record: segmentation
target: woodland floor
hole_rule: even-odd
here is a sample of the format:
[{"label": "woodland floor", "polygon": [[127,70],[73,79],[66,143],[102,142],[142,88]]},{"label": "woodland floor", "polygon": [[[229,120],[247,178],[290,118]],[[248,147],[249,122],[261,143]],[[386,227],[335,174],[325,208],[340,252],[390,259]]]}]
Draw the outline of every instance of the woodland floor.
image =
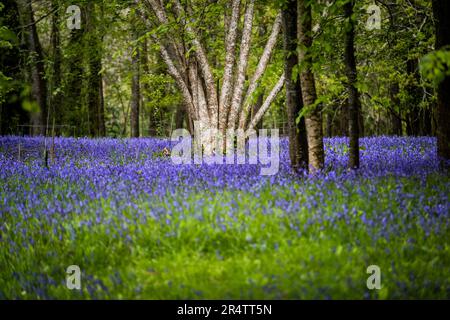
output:
[{"label": "woodland floor", "polygon": [[[238,299],[357,298],[450,298],[450,177],[439,171],[435,154],[436,142],[434,138],[375,137],[361,139],[361,169],[356,172],[346,171],[347,150],[345,138],[326,139],[326,170],[317,176],[299,177],[290,173],[286,140],[282,140],[280,172],[273,176],[259,176],[259,165],[175,165],[160,152],[171,144],[167,140],[151,138],[133,139],[90,139],[56,138],[53,156],[46,168],[42,158],[43,138],[0,137],[0,299],[108,298],[195,299],[234,298]],[[82,271],[81,290],[69,290],[66,286],[66,267],[77,264]],[[369,290],[366,285],[369,265],[378,265],[381,271],[381,290]]]}]

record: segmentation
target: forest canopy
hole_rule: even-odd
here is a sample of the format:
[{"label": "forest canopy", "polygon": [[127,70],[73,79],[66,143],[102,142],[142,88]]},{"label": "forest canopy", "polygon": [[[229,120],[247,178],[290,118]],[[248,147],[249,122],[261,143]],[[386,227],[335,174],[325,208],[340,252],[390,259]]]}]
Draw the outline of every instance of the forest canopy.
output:
[{"label": "forest canopy", "polygon": [[[0,63],[0,134],[52,134],[71,136],[112,137],[169,136],[175,128],[186,128],[192,132],[195,121],[224,131],[228,128],[247,129],[265,127],[278,128],[293,141],[298,131],[302,137],[309,131],[307,144],[318,154],[322,148],[322,137],[388,135],[439,136],[439,119],[444,123],[449,119],[439,115],[438,90],[449,76],[450,57],[446,41],[436,48],[439,10],[432,11],[441,1],[360,1],[338,0],[333,1],[193,0],[80,1],[48,0],[6,0],[0,6],[0,49],[2,53]],[[319,154],[314,165],[320,167],[323,162]]]}]

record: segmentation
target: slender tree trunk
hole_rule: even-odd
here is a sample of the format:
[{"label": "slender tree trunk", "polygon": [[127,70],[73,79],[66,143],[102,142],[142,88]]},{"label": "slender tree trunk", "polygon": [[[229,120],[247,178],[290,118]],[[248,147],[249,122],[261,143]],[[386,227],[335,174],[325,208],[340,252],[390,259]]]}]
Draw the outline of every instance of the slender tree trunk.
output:
[{"label": "slender tree trunk", "polygon": [[[85,28],[85,19],[82,18],[81,29],[72,29],[70,32],[70,36],[66,51],[67,55],[67,59],[68,71],[66,75],[64,95],[63,103],[64,107],[64,118],[63,120],[64,124],[69,124],[75,126],[80,127],[80,119],[82,119],[82,108],[83,104],[82,93],[82,86],[85,76],[83,68],[83,56],[81,53],[83,48]],[[82,17],[85,15],[85,8],[80,5]],[[80,132],[82,135],[85,128],[80,128]]]},{"label": "slender tree trunk", "polygon": [[324,157],[323,134],[321,109],[320,106],[314,106],[317,97],[316,92],[314,75],[312,71],[312,61],[311,57],[307,55],[307,51],[312,47],[312,20],[311,3],[307,0],[298,0],[298,19],[299,41],[302,48],[299,55],[299,60],[304,66],[300,74],[303,103],[304,107],[311,108],[307,115],[305,120],[308,139],[309,164],[313,172],[317,171],[323,168],[324,164]]},{"label": "slender tree trunk", "polygon": [[229,114],[228,124],[227,128],[234,129],[236,124],[237,119],[242,103],[244,89],[244,85],[247,66],[251,43],[251,35],[253,22],[254,0],[249,0],[245,14],[243,31],[241,44],[240,49],[239,59],[237,65],[237,71],[233,94],[231,101],[231,108]]},{"label": "slender tree trunk", "polygon": [[363,115],[362,110],[362,106],[358,98],[358,123],[359,137],[364,137],[365,135],[365,128]]},{"label": "slender tree trunk", "polygon": [[[261,108],[264,102],[264,90],[260,93],[259,93],[255,103],[254,102],[251,108],[251,116],[245,122],[241,123],[241,117],[246,117],[244,116],[245,100],[247,98],[244,98],[244,104],[243,109],[241,112],[239,120],[239,129],[242,129],[247,128],[250,122],[250,119],[252,119],[254,115],[258,113],[258,112]],[[260,37],[264,36],[267,30],[265,29],[267,29],[265,25],[260,25],[258,28],[258,32]],[[259,130],[263,128],[263,119],[261,119],[255,126],[256,131],[257,135],[259,134]]]},{"label": "slender tree trunk", "polygon": [[[141,93],[142,97],[142,102],[141,106],[145,111],[148,117],[148,136],[157,136],[157,118],[155,110],[148,105],[149,97],[151,88],[147,82],[144,82],[142,88],[143,89]],[[141,59],[141,63],[143,75],[147,75],[150,74],[148,54],[148,46],[147,39],[144,39],[142,45]]]},{"label": "slender tree trunk", "polygon": [[345,69],[347,80],[348,101],[349,123],[349,167],[352,169],[358,169],[360,164],[359,147],[359,127],[358,123],[359,117],[359,101],[358,92],[356,87],[357,75],[354,43],[355,23],[353,17],[354,0],[344,3],[344,11],[346,20],[345,35],[345,52],[344,56],[345,60]]},{"label": "slender tree trunk", "polygon": [[424,108],[423,108],[421,116],[421,135],[424,136],[431,136],[432,134],[432,110],[430,107],[426,107]]},{"label": "slender tree trunk", "polygon": [[22,21],[27,27],[23,30],[26,32],[26,42],[30,60],[29,64],[31,72],[32,92],[32,97],[39,107],[39,111],[32,111],[30,117],[31,123],[33,126],[32,134],[46,134],[45,126],[47,113],[47,86],[45,76],[45,67],[44,65],[42,49],[37,32],[31,0],[17,0],[20,15],[22,16]]},{"label": "slender tree trunk", "polygon": [[390,127],[390,134],[400,136],[402,135],[402,126],[400,108],[399,90],[399,86],[398,82],[395,82],[390,85],[389,95],[390,94],[391,107],[389,111]]},{"label": "slender tree trunk", "polygon": [[264,102],[258,111],[253,117],[248,126],[247,130],[252,129],[254,129],[257,124],[261,121],[263,116],[265,113],[269,108],[271,104],[277,95],[281,90],[283,87],[285,79],[285,74],[283,73],[264,101]]},{"label": "slender tree trunk", "polygon": [[[258,113],[262,106],[264,101],[264,92],[263,92],[259,94],[255,103],[253,104],[252,109],[252,116]],[[258,130],[263,128],[263,123],[262,119],[255,125],[255,129]],[[247,128],[248,124],[248,122],[246,125]]]},{"label": "slender tree trunk", "polygon": [[106,136],[105,114],[105,110],[104,91],[104,84],[103,77],[104,76],[100,75],[100,81],[99,96],[100,102],[98,112],[98,124],[99,136]]},{"label": "slender tree trunk", "polygon": [[[140,49],[138,46],[132,54],[132,60],[131,64],[132,74],[131,97],[131,112],[130,119],[131,137],[139,137],[139,119],[140,97]],[[134,35],[135,39],[138,39],[138,35],[137,30],[134,30]]]},{"label": "slender tree trunk", "polygon": [[[233,71],[235,60],[235,53],[236,41],[238,29],[239,16],[240,8],[240,0],[233,0],[232,5],[232,11],[230,19],[226,19],[227,23],[226,46],[226,54],[225,61],[224,74],[222,88],[220,92],[219,107],[219,115],[225,114],[230,108],[230,101],[232,96],[233,80]],[[223,133],[226,128],[227,122],[227,118],[219,116],[219,121],[218,125],[220,129]]]},{"label": "slender tree trunk", "polygon": [[[52,16],[51,29],[52,27],[51,36],[52,57],[53,63],[53,67],[51,79],[51,88],[52,92],[50,92],[50,106],[48,111],[52,117],[50,119],[53,123],[53,119],[59,123],[61,118],[60,118],[62,99],[61,90],[61,66],[62,58],[60,44],[59,14],[57,9]],[[57,8],[58,2],[54,0],[52,2],[54,8]]]},{"label": "slender tree trunk", "polygon": [[288,122],[289,150],[291,166],[296,172],[302,169],[308,170],[308,148],[305,121],[304,117],[301,117],[297,125],[297,119],[302,108],[302,98],[300,85],[300,81],[293,81],[293,68],[298,65],[297,44],[297,0],[290,0],[286,3],[286,7],[282,12],[283,43],[284,55],[285,88],[286,94],[286,103]]},{"label": "slender tree trunk", "polygon": [[[98,59],[99,59],[99,63],[96,64],[101,67],[100,68],[99,73],[99,80],[100,85],[99,90],[99,97],[100,101],[98,111],[98,124],[99,136],[106,136],[105,114],[104,88],[104,81],[103,76],[100,72],[102,68],[102,55],[100,55]],[[100,44],[101,42],[101,48],[103,53],[103,34],[100,34],[99,39]],[[101,17],[103,21],[103,18],[104,8],[102,4],[101,5]]]},{"label": "slender tree trunk", "polygon": [[418,59],[409,59],[406,63],[409,82],[407,86],[407,90],[409,94],[410,98],[410,103],[409,110],[407,118],[407,134],[413,136],[417,136],[421,134],[420,131],[421,122],[420,120],[421,116],[421,112],[419,104],[422,94],[421,90],[418,85],[420,80],[420,76],[418,72]]},{"label": "slender tree trunk", "polygon": [[87,43],[89,47],[89,58],[88,56],[89,64],[88,93],[88,105],[90,124],[90,134],[93,136],[100,136],[104,135],[104,123],[102,79],[102,75],[100,74],[102,67],[102,38],[97,27],[96,14],[96,8],[94,3],[90,2],[87,6],[87,33],[88,39]]},{"label": "slender tree trunk", "polygon": [[176,108],[175,121],[175,129],[178,129],[183,128],[184,118],[185,112],[183,104],[178,104]]},{"label": "slender tree trunk", "polygon": [[[441,157],[444,166],[447,160],[447,167],[450,159],[450,82],[450,78],[448,75],[439,85],[437,92],[438,93],[437,112],[437,138],[438,144],[437,148],[438,156]],[[446,0],[433,0],[432,2],[436,31],[436,49],[441,49],[442,47],[450,45],[450,1]]]},{"label": "slender tree trunk", "polygon": [[266,69],[270,59],[272,51],[275,46],[277,42],[278,35],[280,31],[281,27],[281,13],[277,15],[277,16],[273,25],[272,30],[263,52],[257,66],[255,71],[249,82],[249,85],[246,92],[241,113],[239,119],[239,129],[245,129],[245,125],[247,122],[248,115],[250,106],[249,101],[251,96],[252,96],[258,85],[258,82]]},{"label": "slender tree trunk", "polygon": [[339,136],[344,137],[348,136],[348,127],[349,129],[348,120],[348,111],[347,113],[348,107],[348,99],[346,99],[343,104],[340,105],[338,110],[339,116]]}]

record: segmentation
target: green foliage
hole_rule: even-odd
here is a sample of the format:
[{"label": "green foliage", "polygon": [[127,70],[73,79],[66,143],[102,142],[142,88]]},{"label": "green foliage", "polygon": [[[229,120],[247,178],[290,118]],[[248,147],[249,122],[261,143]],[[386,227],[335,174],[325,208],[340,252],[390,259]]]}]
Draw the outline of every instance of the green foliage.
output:
[{"label": "green foliage", "polygon": [[[60,221],[39,220],[32,215],[25,220],[18,215],[5,215],[3,236],[6,245],[0,247],[0,268],[4,277],[0,277],[0,292],[3,298],[35,299],[35,295],[22,286],[36,280],[36,273],[45,274],[45,279],[53,279],[55,284],[45,286],[48,297],[63,299],[98,298],[133,299],[295,299],[351,298],[356,299],[447,298],[449,282],[449,233],[442,232],[428,238],[415,220],[403,221],[405,209],[425,205],[418,199],[432,199],[437,192],[447,192],[449,179],[433,175],[428,178],[424,186],[413,178],[384,178],[358,181],[358,193],[353,182],[336,185],[333,181],[322,186],[300,181],[292,185],[275,189],[266,185],[257,194],[243,191],[207,192],[193,193],[186,198],[185,193],[169,192],[160,200],[143,195],[128,199],[126,204],[102,198],[90,202],[89,209],[80,214],[70,213]],[[368,221],[380,220],[379,214],[387,212],[398,218],[394,223],[399,232],[387,239],[380,235],[375,242],[362,221],[363,212]],[[81,202],[85,200],[70,181],[62,180],[58,183],[42,185],[49,195],[42,198],[42,204],[53,200],[53,195],[68,190]],[[76,260],[83,271],[82,291],[68,290],[65,285],[65,269]],[[366,267],[371,264],[378,264],[382,271],[382,290],[368,290]],[[300,204],[297,213],[287,215],[274,204],[278,201],[294,200]],[[327,196],[320,204],[325,209],[326,215],[318,219],[315,207],[305,207],[318,195],[322,195],[325,189]],[[131,223],[136,217],[136,209],[148,213],[162,209],[173,214],[155,218],[147,214],[147,219]],[[352,212],[332,223],[325,218],[336,214],[341,208],[351,208]],[[28,236],[37,240],[32,247],[18,245],[12,253],[8,249],[9,240],[19,244],[28,241]],[[9,225],[27,224],[27,236],[9,231]],[[0,186],[8,182],[8,187],[27,191],[28,186],[12,181],[6,182],[2,180]],[[399,188],[410,194],[406,201],[398,199],[394,191]],[[101,223],[96,223],[96,210],[102,211]],[[115,214],[116,206],[122,206],[121,219]],[[71,197],[62,196],[59,201],[72,203]],[[61,240],[52,230],[57,225]],[[126,216],[130,223],[121,226]],[[102,283],[108,290],[97,284]]]},{"label": "green foliage", "polygon": [[[170,77],[159,53],[159,45],[152,37],[174,40],[187,49],[184,57],[188,58],[196,51],[187,27],[194,28],[205,48],[213,74],[220,89],[225,57],[225,15],[229,16],[231,8],[228,0],[209,1],[199,0],[188,1],[190,8],[186,14],[179,17],[173,14],[173,1],[164,1],[168,22],[162,25],[143,1],[139,6],[126,1],[78,1],[82,11],[82,29],[79,33],[67,29],[65,9],[73,3],[68,0],[33,2],[34,18],[43,17],[36,25],[45,58],[46,70],[45,79],[53,79],[54,58],[52,44],[52,16],[49,8],[56,6],[59,14],[60,50],[62,57],[60,74],[61,82],[57,87],[47,87],[50,97],[60,96],[65,97],[58,109],[58,122],[79,127],[79,134],[87,134],[89,123],[89,80],[92,76],[90,62],[101,57],[107,135],[122,136],[129,134],[129,102],[131,98],[131,59],[146,42],[147,48],[148,68],[140,67],[142,102],[141,128],[150,128],[155,118],[158,133],[165,135],[173,123],[174,113],[182,99],[176,84]],[[357,82],[367,134],[385,133],[387,119],[394,113],[406,122],[412,109],[430,110],[435,100],[433,89],[448,73],[449,54],[446,49],[430,53],[434,48],[434,28],[430,1],[424,0],[411,1],[401,0],[393,5],[375,2],[381,9],[381,30],[367,30],[367,6],[374,4],[371,0],[355,1],[353,20],[356,24],[355,43],[358,77]],[[343,59],[344,45],[344,33],[348,25],[343,16],[343,6],[348,0],[331,1],[307,1],[312,8],[313,44],[305,56],[312,59],[311,67],[316,78],[317,100],[313,106],[306,107],[301,116],[307,113],[308,109],[319,105],[330,118],[340,120],[347,97]],[[2,26],[3,16],[0,20],[0,49],[20,57],[20,69],[15,75],[8,71],[18,69],[8,65],[0,69],[0,104],[23,106],[28,111],[36,109],[28,102],[19,101],[23,84],[30,82],[29,67],[34,58],[19,48],[21,33],[17,22]],[[279,9],[285,5],[285,0],[269,1],[256,1],[252,33],[252,45],[247,71],[246,87],[258,63],[271,29],[271,25]],[[254,104],[262,93],[266,97],[276,82],[283,69],[283,56],[280,33],[278,44],[272,55],[269,67],[249,101]],[[281,92],[265,116],[264,123],[277,126],[287,120],[283,94]],[[420,68],[422,77],[408,74],[406,63],[421,60]],[[294,80],[306,65],[300,64],[293,69]],[[400,92],[392,95],[390,89],[397,84]],[[139,40],[132,37],[133,30],[137,31]],[[423,93],[420,97],[412,92],[416,89]],[[241,24],[245,12],[241,7]],[[235,52],[239,53],[239,36]],[[138,9],[146,15],[143,21]]]},{"label": "green foliage", "polygon": [[439,50],[434,51],[424,56],[421,60],[420,66],[420,70],[424,78],[433,83],[437,86],[445,79],[443,78],[450,76],[450,52],[448,48],[444,48]]},{"label": "green foliage", "polygon": [[22,105],[23,109],[31,113],[38,113],[40,110],[39,104],[35,101],[25,100],[22,103]]},{"label": "green foliage", "polygon": [[[18,40],[16,34],[10,30],[7,26],[1,24],[3,19],[0,19],[0,52],[4,52],[12,48],[18,44]],[[0,70],[0,104],[6,103],[6,97],[11,90],[13,90],[13,78],[9,77],[3,73],[3,70]],[[0,14],[4,9],[4,5],[0,2]]]}]

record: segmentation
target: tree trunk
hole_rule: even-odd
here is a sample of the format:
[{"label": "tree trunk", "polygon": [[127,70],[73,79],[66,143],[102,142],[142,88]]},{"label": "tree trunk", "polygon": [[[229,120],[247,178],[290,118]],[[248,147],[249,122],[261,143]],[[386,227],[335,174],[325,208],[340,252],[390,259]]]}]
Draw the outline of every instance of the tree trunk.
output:
[{"label": "tree trunk", "polygon": [[323,168],[324,164],[324,156],[323,135],[321,109],[320,106],[315,106],[317,96],[316,92],[314,75],[312,71],[312,58],[306,52],[311,48],[313,39],[312,36],[312,20],[311,3],[306,0],[298,0],[298,19],[299,41],[302,48],[299,55],[299,60],[304,66],[300,74],[303,103],[304,107],[310,108],[305,120],[308,140],[309,163],[312,171],[317,171]]},{"label": "tree trunk", "polygon": [[[158,121],[156,113],[148,104],[150,93],[151,88],[147,82],[144,82],[142,88],[143,89],[141,93],[142,98],[142,102],[141,107],[144,110],[148,117],[148,136],[158,136],[157,123]],[[148,46],[147,39],[144,39],[142,45],[141,59],[141,63],[143,75],[147,75],[150,74],[148,54]]]},{"label": "tree trunk", "polygon": [[[82,86],[85,76],[83,68],[83,44],[84,40],[85,24],[82,18],[81,29],[72,29],[70,32],[70,37],[66,51],[68,56],[67,58],[68,72],[66,73],[65,88],[63,103],[64,107],[64,119],[63,117],[64,124],[69,124],[75,126],[80,127],[80,119],[82,119],[82,108],[83,104],[82,93]],[[82,15],[84,15],[84,7],[80,7]],[[80,133],[82,133],[84,128],[80,128]]]},{"label": "tree trunk", "polygon": [[305,121],[304,117],[301,117],[297,125],[297,119],[303,106],[300,84],[299,80],[293,81],[293,68],[298,65],[297,44],[297,0],[290,0],[286,3],[286,7],[282,12],[283,43],[284,57],[285,85],[289,143],[289,152],[291,163],[291,167],[296,171],[303,170],[308,170],[308,148]]},{"label": "tree trunk", "polygon": [[31,72],[32,92],[32,98],[39,105],[39,110],[31,112],[30,118],[33,129],[32,131],[33,135],[39,134],[46,135],[46,130],[45,126],[47,113],[47,86],[45,76],[45,67],[44,65],[42,49],[37,32],[31,0],[17,0],[20,15],[22,16],[22,21],[25,25],[26,39],[27,50],[29,54],[29,64]]},{"label": "tree trunk", "polygon": [[[57,9],[52,15],[51,28],[51,40],[52,54],[53,66],[51,80],[50,105],[48,112],[49,112],[51,116],[50,118],[51,122],[59,123],[61,120],[61,114],[62,95],[60,90],[61,88],[61,66],[62,58],[60,45],[59,12]],[[57,1],[53,0],[52,3],[54,8],[56,9],[58,5]]]},{"label": "tree trunk", "polygon": [[[438,93],[437,112],[437,148],[438,156],[443,160],[441,164],[448,166],[450,158],[450,82],[450,78],[448,75],[439,85],[437,92]],[[441,49],[442,47],[450,45],[450,21],[448,18],[450,15],[450,2],[447,0],[433,0],[432,2],[436,31],[436,49]]]},{"label": "tree trunk", "polygon": [[420,125],[421,135],[424,136],[431,136],[432,134],[432,109],[428,106],[423,109],[422,108],[421,121],[421,127]]},{"label": "tree trunk", "polygon": [[[261,108],[263,104],[264,100],[264,92],[263,92],[259,94],[257,99],[255,103],[253,104],[252,109],[252,116],[256,114]],[[255,125],[255,128],[257,131],[258,134],[258,130],[263,128],[263,123],[262,119]],[[246,126],[248,125],[247,123]]]},{"label": "tree trunk", "polygon": [[[284,83],[284,73],[280,77],[261,106],[260,110],[247,123],[247,114],[250,113],[252,95],[269,62],[271,54],[276,44],[281,22],[281,14],[277,15],[273,25],[272,30],[254,73],[250,78],[247,73],[251,44],[252,27],[254,12],[254,0],[247,1],[243,24],[238,57],[232,56],[237,54],[236,43],[239,32],[239,0],[234,0],[231,4],[231,16],[227,15],[225,23],[226,35],[224,50],[226,54],[222,85],[215,79],[200,32],[201,28],[193,28],[192,23],[186,23],[187,17],[195,20],[191,5],[174,0],[171,10],[166,10],[161,1],[153,0],[147,0],[148,6],[153,12],[159,25],[167,26],[170,20],[168,14],[185,26],[185,33],[173,34],[169,33],[165,35],[151,34],[152,39],[159,44],[161,55],[167,66],[168,73],[172,76],[180,90],[189,118],[188,127],[192,129],[193,122],[197,120],[201,127],[223,130],[235,128],[239,119],[239,128],[244,130],[254,126],[261,121],[262,117],[281,89]],[[150,21],[148,14],[140,10],[139,14],[148,27],[152,29],[155,27]],[[248,87],[244,93],[246,78],[250,79]],[[217,57],[212,57],[210,61],[217,61]],[[140,0],[134,2],[139,5]],[[248,128],[244,127],[248,123]]]},{"label": "tree trunk", "polygon": [[344,4],[344,12],[346,21],[344,42],[345,50],[344,56],[345,62],[345,71],[347,79],[346,85],[348,93],[349,130],[349,168],[354,169],[358,169],[360,164],[359,147],[359,127],[358,123],[359,117],[359,101],[358,92],[356,87],[357,75],[354,42],[355,24],[353,14],[354,3],[353,0]]},{"label": "tree trunk", "polygon": [[227,128],[231,129],[235,129],[237,119],[242,103],[244,88],[245,78],[248,62],[249,55],[251,44],[251,37],[253,21],[254,0],[249,0],[245,14],[243,31],[241,44],[240,49],[239,59],[237,64],[236,77],[233,94],[231,101],[231,106],[229,114],[228,124]]},{"label": "tree trunk", "polygon": [[400,109],[399,88],[398,82],[395,82],[390,85],[390,89],[389,91],[391,104],[389,112],[390,128],[390,134],[400,136],[402,135],[402,123]]},{"label": "tree trunk", "polygon": [[89,74],[87,90],[88,88],[88,108],[90,124],[90,134],[93,136],[100,136],[104,135],[104,123],[102,79],[102,75],[100,74],[102,67],[102,38],[97,29],[96,12],[95,4],[91,2],[87,6],[86,18],[88,42],[87,43],[89,47]]},{"label": "tree trunk", "polygon": [[420,136],[421,112],[419,104],[420,100],[421,100],[422,92],[418,85],[420,80],[420,76],[418,72],[418,59],[411,59],[406,62],[408,78],[409,81],[407,86],[407,90],[410,96],[409,111],[407,115],[407,134],[413,136]]},{"label": "tree trunk", "polygon": [[[132,54],[132,60],[131,64],[132,74],[131,97],[131,112],[130,119],[131,137],[139,137],[139,118],[140,96],[140,48],[136,47]],[[134,35],[135,39],[138,39],[138,35],[137,30],[134,30]]]},{"label": "tree trunk", "polygon": [[245,124],[249,122],[247,120],[250,106],[249,101],[254,92],[258,86],[258,82],[266,69],[270,59],[272,51],[275,46],[277,42],[277,38],[281,28],[281,13],[276,18],[272,28],[272,30],[263,52],[253,75],[250,80],[243,102],[242,110],[240,114],[239,121],[239,129],[245,129]]},{"label": "tree trunk", "polygon": [[100,100],[98,112],[98,132],[99,136],[106,136],[105,114],[104,93],[103,86],[104,86],[103,82],[103,78],[101,74],[99,76],[100,80],[99,97]]},{"label": "tree trunk", "polygon": [[[226,19],[227,23],[226,46],[226,54],[225,61],[224,74],[222,88],[220,92],[219,107],[219,115],[222,115],[227,112],[230,108],[230,102],[232,94],[233,82],[233,71],[235,60],[235,54],[236,40],[238,28],[240,7],[240,0],[233,0],[232,5],[232,10],[231,19]],[[227,121],[227,117],[219,117],[219,130],[223,131],[226,129]]]},{"label": "tree trunk", "polygon": [[349,127],[348,122],[349,122],[348,117],[349,115],[347,111],[348,109],[348,99],[346,99],[343,104],[340,105],[338,110],[339,120],[339,134],[341,137],[345,137],[349,135],[348,130]]}]

